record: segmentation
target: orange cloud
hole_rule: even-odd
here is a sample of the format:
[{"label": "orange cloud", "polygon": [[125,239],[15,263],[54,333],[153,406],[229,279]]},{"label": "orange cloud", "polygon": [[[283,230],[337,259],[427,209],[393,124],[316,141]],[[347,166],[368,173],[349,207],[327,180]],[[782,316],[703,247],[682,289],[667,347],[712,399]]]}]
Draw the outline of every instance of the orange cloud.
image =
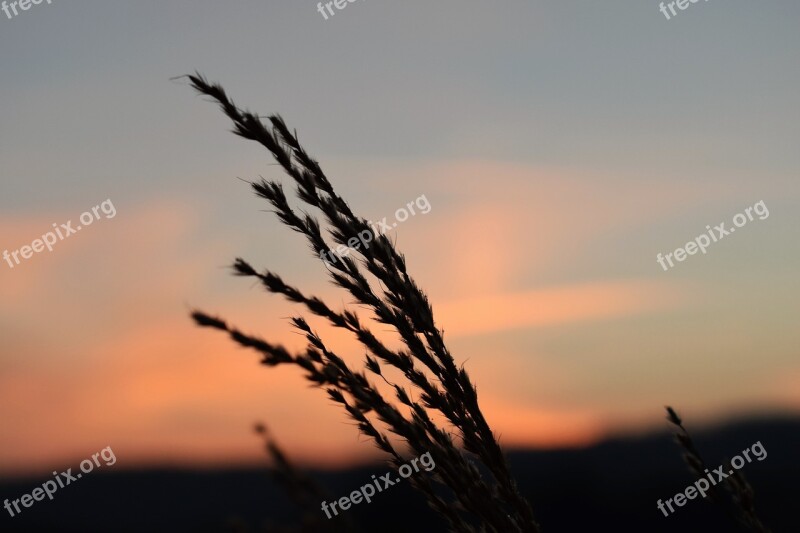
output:
[{"label": "orange cloud", "polygon": [[490,397],[482,397],[481,407],[494,431],[498,436],[503,447],[571,447],[588,445],[600,438],[606,429],[598,418],[597,413],[590,409],[566,409],[544,408],[517,404]]},{"label": "orange cloud", "polygon": [[682,302],[684,298],[672,287],[662,283],[638,281],[591,283],[527,291],[522,293],[493,294],[479,297],[471,297],[436,304],[435,308],[440,324],[449,336],[476,335],[518,328],[550,326],[577,321],[603,320],[672,308]]}]

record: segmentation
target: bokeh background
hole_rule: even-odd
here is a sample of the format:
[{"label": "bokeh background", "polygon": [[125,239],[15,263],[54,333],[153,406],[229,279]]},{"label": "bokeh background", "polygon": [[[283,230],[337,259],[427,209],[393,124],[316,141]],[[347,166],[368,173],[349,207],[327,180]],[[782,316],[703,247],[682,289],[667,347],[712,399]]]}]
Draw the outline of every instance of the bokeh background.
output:
[{"label": "bokeh background", "polygon": [[[110,445],[118,457],[117,469],[173,465],[195,468],[256,464],[265,459],[250,426],[262,419],[301,465],[346,467],[376,457],[376,453],[324,394],[308,387],[295,368],[266,369],[222,336],[195,328],[187,315],[196,306],[295,349],[304,345],[285,319],[301,311],[226,269],[236,255],[281,274],[288,282],[342,307],[350,300],[327,282],[323,263],[238,179],[284,179],[264,149],[230,134],[227,120],[176,76],[197,70],[222,83],[237,102],[263,114],[280,112],[357,212],[376,221],[424,194],[433,208],[400,224],[392,236],[409,259],[410,271],[429,295],[452,352],[477,382],[485,414],[505,445],[518,448],[582,447],[615,435],[637,435],[664,428],[663,404],[674,404],[697,426],[777,413],[796,414],[800,403],[798,306],[800,124],[798,2],[701,1],[667,21],[654,2],[393,2],[357,1],[325,21],[312,1],[264,2],[54,0],[0,21],[0,251],[19,248],[109,198],[118,212],[13,268],[0,262],[0,476],[43,477]],[[665,272],[655,260],[762,199],[771,213]],[[339,333],[329,333],[333,344],[355,364],[364,351]]]}]

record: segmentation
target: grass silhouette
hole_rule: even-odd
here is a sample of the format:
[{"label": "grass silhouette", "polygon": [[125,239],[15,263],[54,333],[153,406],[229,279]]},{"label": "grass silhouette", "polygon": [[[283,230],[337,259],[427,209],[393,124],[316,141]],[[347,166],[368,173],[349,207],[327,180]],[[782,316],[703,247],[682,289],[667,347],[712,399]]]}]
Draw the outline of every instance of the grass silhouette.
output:
[{"label": "grass silhouette", "polygon": [[[191,314],[198,325],[227,332],[236,343],[259,352],[265,365],[295,364],[306,372],[305,377],[315,385],[326,390],[330,399],[342,406],[364,435],[370,437],[398,468],[405,462],[396,445],[385,435],[386,430],[398,435],[417,456],[430,452],[437,466],[434,474],[409,478],[413,487],[424,494],[430,506],[445,517],[453,531],[540,532],[528,501],[521,495],[509,469],[507,461],[479,406],[477,391],[465,370],[457,367],[436,324],[428,298],[409,275],[405,260],[386,236],[374,234],[367,220],[354,214],[346,202],[338,195],[317,162],[310,157],[279,115],[270,116],[266,124],[259,116],[237,107],[218,84],[209,83],[202,75],[188,75],[193,88],[216,101],[234,124],[233,133],[264,145],[295,183],[297,199],[324,214],[330,240],[342,245],[366,231],[373,235],[372,243],[359,249],[360,264],[349,256],[328,264],[332,283],[349,292],[356,302],[371,310],[377,322],[391,326],[401,339],[406,349],[392,350],[379,340],[353,310],[335,311],[318,298],[305,295],[270,271],[259,272],[240,257],[232,264],[236,275],[257,278],[269,292],[280,294],[333,325],[350,331],[368,351],[364,367],[373,374],[383,378],[383,364],[401,371],[411,389],[392,383],[394,399],[388,399],[370,382],[365,371],[351,369],[342,358],[328,348],[303,317],[292,317],[292,325],[304,335],[309,345],[304,353],[291,353],[283,347],[242,332],[218,318],[196,310]],[[280,221],[306,238],[316,256],[329,249],[319,220],[309,213],[298,215],[289,205],[281,183],[263,180],[250,184],[257,195],[271,202]],[[449,431],[433,419],[441,417],[456,430],[460,447]],[[482,475],[478,463],[488,475]]]},{"label": "grass silhouette", "polygon": [[[291,323],[308,341],[306,351],[293,354],[284,347],[244,333],[222,319],[197,310],[191,315],[198,325],[226,332],[239,345],[260,352],[264,366],[297,365],[313,385],[326,391],[329,398],[340,405],[357,426],[398,468],[406,462],[397,446],[386,434],[386,430],[400,437],[417,456],[430,452],[438,468],[427,477],[420,475],[408,478],[413,487],[424,494],[429,505],[446,519],[452,532],[541,532],[528,501],[519,492],[505,456],[479,406],[477,390],[464,369],[457,366],[436,324],[429,300],[407,271],[405,258],[385,235],[374,233],[368,220],[356,215],[335,189],[316,161],[304,149],[279,115],[262,118],[236,106],[223,89],[197,73],[187,76],[194,90],[213,99],[232,122],[234,134],[264,145],[296,186],[296,196],[304,205],[323,214],[329,241],[350,247],[347,242],[369,231],[373,242],[358,249],[359,261],[348,255],[326,265],[331,281],[372,312],[372,321],[389,326],[402,340],[404,349],[392,350],[373,334],[366,323],[352,310],[335,311],[319,298],[306,295],[269,270],[259,271],[239,257],[232,264],[234,275],[255,278],[268,290],[304,307],[307,311],[353,334],[368,351],[362,369],[354,369],[328,347],[302,316],[291,317]],[[264,437],[266,449],[273,460],[273,474],[305,512],[301,531],[348,530],[349,522],[320,522],[321,513],[313,517],[314,504],[325,499],[321,490],[296,469],[260,425],[258,432]],[[321,260],[329,249],[320,219],[306,212],[299,214],[291,208],[281,183],[262,179],[249,184],[257,195],[270,203],[280,221],[306,238],[315,256]],[[731,496],[727,511],[744,529],[760,533],[770,532],[755,515],[752,489],[739,471],[720,486]],[[701,478],[706,466],[676,412],[667,406],[668,420],[679,428],[676,436],[692,473]],[[394,398],[386,396],[368,379],[366,371],[388,383]],[[384,376],[385,366],[399,371],[405,379],[405,386],[389,382]],[[722,502],[721,490],[709,491],[710,499]],[[455,437],[436,419],[455,429]]]},{"label": "grass silhouette", "polygon": [[[717,485],[711,485],[708,490],[709,500],[722,506],[726,513],[744,530],[759,533],[772,533],[762,522],[755,512],[753,490],[740,470],[732,467],[728,460],[722,464],[726,472],[731,474],[719,483],[723,490],[718,490]],[[681,418],[671,406],[666,406],[667,420],[676,427],[675,440],[684,451],[683,457],[691,473],[698,479],[704,478],[709,469],[699,452],[693,440],[684,426]],[[723,492],[727,494],[729,498],[725,498]]]}]

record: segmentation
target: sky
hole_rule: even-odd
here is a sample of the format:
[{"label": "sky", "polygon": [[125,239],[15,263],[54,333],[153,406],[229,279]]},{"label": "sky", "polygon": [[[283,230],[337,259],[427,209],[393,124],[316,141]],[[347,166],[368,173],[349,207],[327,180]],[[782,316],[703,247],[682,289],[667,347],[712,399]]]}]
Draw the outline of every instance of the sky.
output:
[{"label": "sky", "polygon": [[[241,180],[264,178],[288,182],[263,148],[230,134],[228,119],[177,76],[197,71],[223,84],[237,103],[263,115],[280,112],[356,212],[370,219],[393,218],[397,209],[424,195],[432,208],[400,223],[390,234],[428,295],[449,348],[477,384],[484,413],[505,446],[582,446],[611,435],[663,428],[663,404],[673,404],[699,425],[756,413],[797,412],[800,402],[798,307],[800,124],[798,2],[699,1],[667,20],[655,2],[435,2],[356,1],[326,20],[311,1],[265,2],[52,0],[0,21],[0,251],[15,251],[106,201],[116,215],[100,210],[91,224],[16,265],[0,260],[0,475],[43,474],[111,445],[123,468],[170,464],[203,467],[262,461],[262,449],[251,428],[261,420],[297,461],[314,466],[344,465],[377,455],[372,446],[321,391],[310,388],[296,369],[259,367],[258,357],[191,323],[188,312],[197,307],[290,348],[304,347],[286,319],[304,311],[231,274],[228,267],[238,255],[341,308],[352,302],[326,279],[325,267]],[[768,212],[665,271],[656,260],[733,217],[761,201]],[[364,350],[345,335],[311,321],[352,365],[360,365]]]}]

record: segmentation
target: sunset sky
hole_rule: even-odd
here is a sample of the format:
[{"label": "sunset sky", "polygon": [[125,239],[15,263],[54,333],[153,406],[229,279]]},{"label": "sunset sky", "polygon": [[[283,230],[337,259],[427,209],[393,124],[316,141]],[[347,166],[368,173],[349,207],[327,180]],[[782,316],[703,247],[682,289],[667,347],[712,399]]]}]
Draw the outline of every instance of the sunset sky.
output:
[{"label": "sunset sky", "polygon": [[[281,113],[356,212],[377,221],[424,194],[432,210],[409,218],[391,233],[417,282],[427,291],[451,352],[476,381],[484,413],[507,446],[579,446],[613,434],[663,428],[663,404],[675,404],[698,425],[754,413],[800,410],[800,281],[800,184],[800,69],[797,1],[698,3],[667,22],[654,2],[474,2],[357,2],[325,21],[312,2],[56,1],[35,6],[11,20],[0,13],[0,250],[15,251],[109,198],[118,211],[12,268],[0,260],[0,475],[42,474],[111,445],[121,468],[165,464],[208,466],[262,461],[262,448],[251,427],[263,420],[292,457],[306,464],[332,466],[375,457],[374,447],[321,391],[310,388],[296,368],[262,368],[257,355],[236,347],[223,335],[193,326],[188,314],[194,307],[224,317],[244,330],[299,350],[305,346],[286,318],[307,312],[231,274],[227,267],[238,255],[342,309],[351,299],[328,282],[324,265],[238,178],[287,180],[262,147],[231,135],[228,119],[175,76],[196,70],[223,84],[237,103],[261,114]],[[672,251],[761,200],[770,212],[665,272],[655,257]],[[311,323],[354,366],[363,360],[364,348],[316,320]]]}]

